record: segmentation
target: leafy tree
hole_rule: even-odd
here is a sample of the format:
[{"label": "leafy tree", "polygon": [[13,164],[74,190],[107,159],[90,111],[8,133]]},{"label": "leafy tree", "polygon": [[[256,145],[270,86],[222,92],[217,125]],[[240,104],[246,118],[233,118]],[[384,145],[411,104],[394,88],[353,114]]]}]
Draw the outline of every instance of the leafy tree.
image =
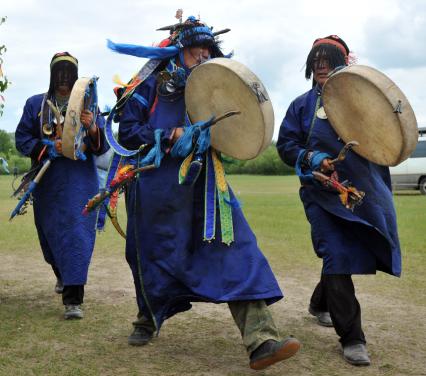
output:
[{"label": "leafy tree", "polygon": [[[15,166],[18,170],[19,174],[23,174],[29,170],[31,165],[31,159],[23,156],[16,150],[15,146],[15,142],[14,133],[9,133],[4,130],[0,130],[0,157],[4,158],[7,162],[9,166],[9,170],[13,170]],[[0,175],[3,175],[7,173],[4,169],[0,168]]]},{"label": "leafy tree", "polygon": [[5,158],[9,158],[10,155],[14,152],[15,148],[13,144],[10,136],[6,131],[2,130],[0,130],[0,155],[4,156]]},{"label": "leafy tree", "polygon": [[31,165],[31,159],[29,158],[24,157],[16,155],[12,155],[8,161],[9,167],[11,171],[15,166],[18,170],[18,174],[22,174],[26,172],[30,170]]},{"label": "leafy tree", "polygon": [[[2,95],[6,90],[11,83],[8,79],[3,73],[2,68],[3,60],[2,56],[6,53],[7,49],[5,45],[0,45],[0,118],[3,114],[4,106],[4,96]],[[6,21],[7,17],[1,17],[0,20],[0,25],[4,23]]]},{"label": "leafy tree", "polygon": [[272,144],[260,155],[256,159],[245,161],[241,161],[225,157],[224,158],[225,169],[227,174],[243,174],[266,175],[289,175],[294,174],[294,169],[284,164],[278,155],[275,144]]}]

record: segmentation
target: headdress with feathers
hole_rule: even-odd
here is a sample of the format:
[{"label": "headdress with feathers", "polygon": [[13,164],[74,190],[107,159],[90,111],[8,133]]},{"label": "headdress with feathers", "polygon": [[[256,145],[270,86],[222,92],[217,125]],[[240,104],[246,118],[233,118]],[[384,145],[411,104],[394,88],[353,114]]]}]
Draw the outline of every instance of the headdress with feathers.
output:
[{"label": "headdress with feathers", "polygon": [[191,15],[185,22],[181,22],[173,25],[162,27],[156,30],[168,30],[170,33],[169,37],[160,42],[157,46],[144,46],[115,43],[107,39],[107,47],[118,53],[130,55],[144,58],[157,59],[167,59],[178,55],[181,50],[186,47],[197,46],[201,45],[210,47],[212,57],[223,57],[224,55],[219,46],[220,42],[217,40],[217,36],[231,30],[225,29],[213,33],[212,28]]}]

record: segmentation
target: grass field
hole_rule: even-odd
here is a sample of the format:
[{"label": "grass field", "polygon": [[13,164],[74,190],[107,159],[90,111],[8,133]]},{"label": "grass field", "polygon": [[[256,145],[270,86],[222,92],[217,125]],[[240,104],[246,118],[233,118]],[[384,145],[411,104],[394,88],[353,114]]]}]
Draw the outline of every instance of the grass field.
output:
[{"label": "grass field", "polygon": [[[192,310],[176,316],[165,323],[159,337],[143,348],[132,348],[127,345],[127,338],[137,311],[131,274],[124,258],[124,242],[109,223],[106,231],[98,236],[86,291],[83,320],[69,322],[62,320],[63,307],[59,296],[53,293],[55,279],[49,266],[43,261],[34,226],[32,212],[8,222],[8,215],[17,202],[9,198],[12,177],[0,177],[0,375],[248,375],[257,373],[248,369],[248,358],[226,305],[195,304]],[[307,311],[310,295],[319,277],[321,263],[312,250],[308,225],[298,195],[298,183],[295,177],[230,176],[231,185],[243,204],[243,209],[258,238],[260,246],[268,258],[287,298],[271,306],[282,335],[292,334],[301,340],[303,347],[295,357],[257,374],[264,375],[426,375],[426,197],[416,194],[395,196],[403,258],[403,276],[396,278],[380,273],[375,276],[354,276],[357,292],[363,311],[363,325],[373,366],[366,368],[356,368],[346,364],[341,357],[341,350],[334,330],[318,326]],[[123,209],[120,220],[125,223]]]}]

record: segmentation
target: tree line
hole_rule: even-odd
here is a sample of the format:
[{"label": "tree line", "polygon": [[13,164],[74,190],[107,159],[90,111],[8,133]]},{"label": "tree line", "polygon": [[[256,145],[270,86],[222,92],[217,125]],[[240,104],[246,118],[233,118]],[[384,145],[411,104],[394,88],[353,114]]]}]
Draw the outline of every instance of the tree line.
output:
[{"label": "tree line", "polygon": [[274,143],[273,143],[261,154],[254,159],[246,161],[241,161],[224,157],[223,158],[226,174],[239,174],[262,175],[289,175],[294,174],[294,169],[284,164],[279,156]]}]

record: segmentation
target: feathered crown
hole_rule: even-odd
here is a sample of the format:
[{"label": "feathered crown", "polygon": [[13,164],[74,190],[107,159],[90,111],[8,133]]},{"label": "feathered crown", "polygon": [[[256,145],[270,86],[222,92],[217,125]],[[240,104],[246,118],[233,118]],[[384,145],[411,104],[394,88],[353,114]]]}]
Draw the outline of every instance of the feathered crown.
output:
[{"label": "feathered crown", "polygon": [[224,56],[219,47],[219,42],[216,36],[229,32],[231,29],[224,29],[213,33],[213,28],[208,26],[193,16],[188,17],[186,21],[181,22],[182,12],[179,9],[176,17],[180,19],[179,23],[159,28],[160,31],[168,30],[170,33],[169,37],[163,40],[156,46],[152,47],[113,43],[109,39],[106,46],[116,52],[140,57],[151,58],[158,58],[162,59],[177,55],[182,48],[191,46],[204,45],[208,46],[211,50],[211,57],[220,57]]},{"label": "feathered crown", "polygon": [[[224,56],[219,47],[219,42],[216,36],[229,32],[229,28],[214,32],[212,27],[207,26],[206,24],[193,16],[189,16],[185,22],[181,22],[171,25],[162,27],[156,30],[161,31],[167,30],[171,33],[169,37],[160,42],[159,47],[165,47],[174,45],[180,48],[201,45],[205,45],[210,47],[213,57],[219,57]],[[182,13],[178,11],[176,17],[181,19]]]}]

